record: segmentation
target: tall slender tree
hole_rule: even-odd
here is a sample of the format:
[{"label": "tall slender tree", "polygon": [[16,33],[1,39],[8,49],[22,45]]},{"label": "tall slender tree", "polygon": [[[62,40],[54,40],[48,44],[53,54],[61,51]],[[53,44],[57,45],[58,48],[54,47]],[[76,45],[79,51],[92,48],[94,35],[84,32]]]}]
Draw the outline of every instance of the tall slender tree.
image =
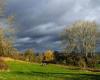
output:
[{"label": "tall slender tree", "polygon": [[[0,55],[4,55],[11,54],[12,49],[13,51],[13,46],[11,38],[14,38],[13,34],[15,34],[15,31],[13,27],[12,29],[12,25],[14,20],[12,19],[15,17],[11,16],[7,17],[5,15],[5,9],[6,1],[8,0],[0,0]],[[8,27],[7,28],[3,28],[6,26],[3,25],[3,21],[1,20],[6,20],[8,23]]]}]

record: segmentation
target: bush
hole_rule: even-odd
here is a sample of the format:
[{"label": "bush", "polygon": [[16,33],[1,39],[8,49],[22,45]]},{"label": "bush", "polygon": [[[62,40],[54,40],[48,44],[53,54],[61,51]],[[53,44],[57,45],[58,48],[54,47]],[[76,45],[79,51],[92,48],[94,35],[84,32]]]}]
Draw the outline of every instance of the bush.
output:
[{"label": "bush", "polygon": [[77,55],[79,54],[72,53],[68,55],[67,54],[66,60],[66,64],[69,65],[78,66],[79,64],[79,63],[81,56]]},{"label": "bush", "polygon": [[4,60],[0,58],[0,70],[8,70],[8,66],[4,61]]},{"label": "bush", "polygon": [[84,59],[80,59],[79,62],[79,66],[81,69],[85,69],[86,67],[86,63]]},{"label": "bush", "polygon": [[96,64],[96,58],[94,57],[87,57],[86,56],[85,61],[87,65],[87,67],[92,68],[94,68]]}]

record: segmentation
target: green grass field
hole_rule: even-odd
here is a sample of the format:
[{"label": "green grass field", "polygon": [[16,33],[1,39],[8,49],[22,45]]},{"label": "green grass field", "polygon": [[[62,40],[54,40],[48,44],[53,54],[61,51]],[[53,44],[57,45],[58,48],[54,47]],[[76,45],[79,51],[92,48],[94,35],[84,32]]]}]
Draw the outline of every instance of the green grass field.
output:
[{"label": "green grass field", "polygon": [[78,68],[72,67],[63,66],[57,65],[52,65],[50,64],[46,66],[42,66],[39,64],[33,64],[24,62],[14,61],[10,61],[6,63],[9,65],[9,71],[7,72],[8,71],[2,72],[0,72],[0,80],[100,80],[100,75],[99,71],[98,73],[96,72],[92,72],[84,70],[79,70]]}]

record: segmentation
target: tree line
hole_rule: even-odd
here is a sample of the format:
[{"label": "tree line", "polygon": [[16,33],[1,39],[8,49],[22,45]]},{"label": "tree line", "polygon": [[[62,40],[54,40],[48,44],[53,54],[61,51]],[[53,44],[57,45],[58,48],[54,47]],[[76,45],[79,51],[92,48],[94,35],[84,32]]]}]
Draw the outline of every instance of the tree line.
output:
[{"label": "tree line", "polygon": [[22,52],[18,51],[15,47],[14,49],[12,42],[7,39],[5,34],[3,28],[0,28],[0,56],[9,56],[16,59],[19,59],[31,62],[37,62],[41,63],[43,62],[47,63],[62,64],[70,65],[79,66],[83,68],[90,67],[95,67],[95,65],[97,61],[96,56],[97,56],[96,51],[96,44],[99,37],[98,37],[99,32],[97,32],[97,24],[95,22],[85,21],[78,21],[70,25],[62,32],[61,39],[63,47],[63,50],[60,52],[49,50],[46,51],[42,53],[35,53],[33,49],[28,49],[24,52]]}]

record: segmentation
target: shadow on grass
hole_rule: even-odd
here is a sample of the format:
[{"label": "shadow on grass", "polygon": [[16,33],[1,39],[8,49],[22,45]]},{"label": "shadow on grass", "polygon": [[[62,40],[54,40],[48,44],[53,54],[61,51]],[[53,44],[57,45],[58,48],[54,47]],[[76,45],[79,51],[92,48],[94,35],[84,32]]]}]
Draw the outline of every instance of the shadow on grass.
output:
[{"label": "shadow on grass", "polygon": [[61,78],[65,80],[100,80],[100,75],[94,74],[86,74],[72,73],[51,73],[47,72],[49,73],[43,72],[37,72],[33,71],[29,72],[15,71],[11,73],[13,73],[14,74],[27,76],[31,76],[42,77],[46,78],[51,77],[57,78]]}]

